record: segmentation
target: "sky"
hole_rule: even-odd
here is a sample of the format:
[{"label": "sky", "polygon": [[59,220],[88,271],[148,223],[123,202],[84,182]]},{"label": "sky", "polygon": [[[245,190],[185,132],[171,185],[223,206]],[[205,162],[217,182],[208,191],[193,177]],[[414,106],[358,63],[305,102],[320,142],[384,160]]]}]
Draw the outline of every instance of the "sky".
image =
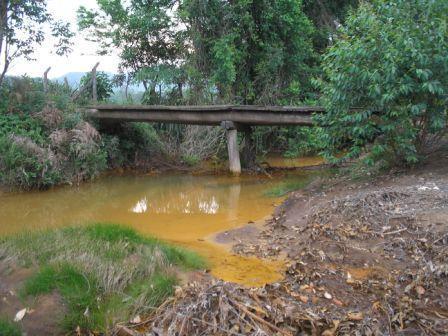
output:
[{"label": "sky", "polygon": [[117,55],[112,55],[100,56],[96,54],[97,49],[95,43],[86,41],[82,33],[77,30],[76,16],[77,9],[82,5],[88,8],[96,8],[96,0],[48,0],[48,10],[56,19],[60,19],[71,23],[72,29],[77,32],[74,41],[73,52],[66,56],[59,56],[54,53],[54,40],[49,38],[38,48],[33,56],[37,61],[27,61],[23,59],[16,60],[11,66],[8,75],[20,75],[41,76],[47,68],[51,66],[51,70],[49,74],[50,78],[60,77],[69,72],[87,72],[94,66],[96,62],[100,62],[99,71],[116,72],[118,67],[119,59]]}]

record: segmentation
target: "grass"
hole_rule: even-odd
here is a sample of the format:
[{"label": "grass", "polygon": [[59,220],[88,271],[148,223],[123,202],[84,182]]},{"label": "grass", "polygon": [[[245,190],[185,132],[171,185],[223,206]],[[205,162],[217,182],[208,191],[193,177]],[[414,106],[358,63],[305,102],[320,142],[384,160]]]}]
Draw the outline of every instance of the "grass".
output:
[{"label": "grass", "polygon": [[69,228],[32,233],[27,233],[0,239],[0,260],[15,265],[24,267],[33,266],[37,268],[37,272],[26,280],[20,294],[24,299],[50,293],[55,290],[61,295],[67,306],[67,311],[61,323],[66,330],[72,331],[78,326],[85,330],[105,332],[117,322],[126,321],[138,314],[144,314],[160,304],[168,296],[172,294],[173,286],[177,283],[175,268],[186,270],[206,267],[204,260],[195,253],[170,245],[150,237],[145,237],[130,228],[114,224],[97,223],[83,227]]},{"label": "grass", "polygon": [[22,335],[21,331],[19,327],[16,323],[14,323],[2,318],[0,318],[0,336],[20,336]]},{"label": "grass", "polygon": [[310,182],[309,179],[297,181],[289,182],[285,182],[278,185],[264,192],[264,196],[271,197],[275,198],[284,196],[290,192],[293,191],[305,188]]}]

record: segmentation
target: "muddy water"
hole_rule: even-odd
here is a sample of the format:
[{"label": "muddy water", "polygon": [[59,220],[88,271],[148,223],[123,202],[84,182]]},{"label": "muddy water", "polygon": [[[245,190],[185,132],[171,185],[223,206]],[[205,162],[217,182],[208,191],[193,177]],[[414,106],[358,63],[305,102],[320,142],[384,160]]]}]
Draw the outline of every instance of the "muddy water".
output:
[{"label": "muddy water", "polygon": [[0,194],[0,235],[10,234],[22,231],[73,225],[81,225],[91,222],[111,222],[129,225],[144,234],[152,235],[170,242],[190,248],[207,257],[211,265],[212,274],[225,280],[238,282],[247,285],[259,285],[277,280],[281,278],[282,263],[277,261],[264,261],[254,258],[247,258],[231,255],[228,246],[215,243],[212,238],[215,233],[242,226],[250,222],[262,221],[269,216],[280,199],[270,198],[264,195],[268,190],[285,182],[295,182],[309,178],[308,173],[295,173],[291,175],[270,178],[257,176],[245,176],[237,178],[224,176],[163,175],[157,176],[115,176],[105,177],[90,183],[86,183],[79,187],[63,187],[48,191],[8,194]]}]

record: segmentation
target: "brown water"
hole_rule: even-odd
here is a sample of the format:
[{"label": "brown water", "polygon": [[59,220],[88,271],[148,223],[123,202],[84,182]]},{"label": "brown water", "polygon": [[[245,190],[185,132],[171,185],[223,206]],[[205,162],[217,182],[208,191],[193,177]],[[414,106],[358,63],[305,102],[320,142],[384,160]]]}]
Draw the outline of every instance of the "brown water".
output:
[{"label": "brown water", "polygon": [[152,235],[170,242],[193,249],[210,260],[212,274],[225,280],[238,282],[247,285],[259,285],[281,279],[283,264],[279,261],[268,261],[231,255],[228,246],[215,243],[211,237],[218,232],[242,226],[251,221],[261,221],[269,216],[280,199],[265,197],[265,192],[281,183],[294,182],[309,178],[307,173],[296,173],[271,179],[261,176],[230,177],[226,176],[197,176],[176,174],[155,176],[115,176],[105,177],[78,187],[62,187],[43,192],[11,193],[0,194],[0,235],[12,234],[22,231],[85,224],[91,222],[111,222],[129,225],[144,234]]}]

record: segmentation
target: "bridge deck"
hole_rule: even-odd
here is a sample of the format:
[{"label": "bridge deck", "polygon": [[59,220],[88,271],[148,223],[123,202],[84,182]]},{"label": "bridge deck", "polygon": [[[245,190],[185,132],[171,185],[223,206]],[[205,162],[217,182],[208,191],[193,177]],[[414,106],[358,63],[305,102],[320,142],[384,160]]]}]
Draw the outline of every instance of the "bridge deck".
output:
[{"label": "bridge deck", "polygon": [[237,124],[250,125],[293,125],[312,126],[312,113],[319,113],[325,110],[321,107],[257,106],[235,105],[184,106],[140,106],[101,105],[89,108],[88,113],[94,118],[105,120],[128,121],[154,122],[175,123],[203,125],[219,125],[224,121],[231,121]]}]

